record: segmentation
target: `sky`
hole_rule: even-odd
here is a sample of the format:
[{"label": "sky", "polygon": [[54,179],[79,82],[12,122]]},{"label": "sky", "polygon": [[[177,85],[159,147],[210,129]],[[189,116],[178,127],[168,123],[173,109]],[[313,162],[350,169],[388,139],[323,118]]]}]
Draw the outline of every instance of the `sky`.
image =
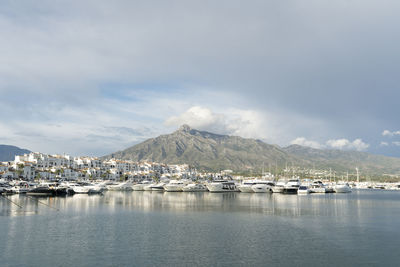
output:
[{"label": "sky", "polygon": [[175,131],[181,124],[187,124],[196,129],[257,139],[282,146],[296,144],[324,149],[354,150],[400,157],[400,74],[400,2],[388,0],[323,0],[203,1],[65,0],[3,0],[0,9],[0,143],[13,145],[45,153],[100,156],[123,149],[149,138]]}]

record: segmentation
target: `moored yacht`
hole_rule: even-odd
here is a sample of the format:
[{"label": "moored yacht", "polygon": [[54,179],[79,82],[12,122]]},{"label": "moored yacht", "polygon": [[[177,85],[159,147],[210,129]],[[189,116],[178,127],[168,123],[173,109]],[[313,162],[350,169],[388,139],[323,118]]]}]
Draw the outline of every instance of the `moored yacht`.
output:
[{"label": "moored yacht", "polygon": [[273,193],[272,188],[275,184],[271,181],[258,180],[252,187],[252,190],[256,193]]},{"label": "moored yacht", "polygon": [[253,185],[255,185],[255,181],[253,180],[245,180],[244,182],[237,187],[240,192],[245,193],[254,193],[253,189],[252,188]]},{"label": "moored yacht", "polygon": [[143,191],[145,190],[144,187],[150,185],[151,183],[152,182],[148,180],[144,180],[146,181],[142,181],[141,183],[136,184],[132,186],[133,191]]},{"label": "moored yacht", "polygon": [[161,182],[162,183],[153,184],[155,185],[150,186],[152,192],[153,191],[164,191],[164,189],[165,183]]},{"label": "moored yacht", "polygon": [[30,189],[30,187],[28,183],[26,182],[18,182],[14,184],[10,189],[11,192],[17,194],[23,194],[27,193]]},{"label": "moored yacht", "polygon": [[236,184],[234,182],[225,180],[218,180],[220,181],[215,181],[211,182],[206,185],[208,190],[211,192],[235,192],[239,191],[237,188]]},{"label": "moored yacht", "polygon": [[275,193],[283,193],[285,185],[286,185],[286,182],[283,180],[279,180],[272,188],[272,192]]},{"label": "moored yacht", "polygon": [[171,180],[169,183],[164,185],[164,190],[168,192],[181,192],[183,191],[183,187],[188,184],[188,181],[182,180]]},{"label": "moored yacht", "polygon": [[89,187],[76,183],[72,182],[70,182],[63,184],[63,185],[68,187],[74,191],[74,193],[79,194],[88,194],[88,193],[90,189]]},{"label": "moored yacht", "polygon": [[40,184],[32,188],[26,192],[27,195],[42,196],[52,196],[56,194],[56,192],[55,188],[51,187],[47,184]]},{"label": "moored yacht", "polygon": [[310,189],[309,187],[311,193],[326,193],[326,188],[324,184],[320,181],[315,181],[310,185]]},{"label": "moored yacht", "polygon": [[108,190],[113,191],[131,191],[133,190],[132,185],[133,187],[133,183],[130,181],[124,181],[126,182],[122,182],[114,184],[108,186]]},{"label": "moored yacht", "polygon": [[337,184],[333,187],[335,192],[338,193],[350,193],[351,191],[351,190],[350,186],[346,183],[339,183]]},{"label": "moored yacht", "polygon": [[298,188],[300,187],[300,183],[299,179],[290,179],[285,185],[283,189],[283,193],[286,194],[297,194]]},{"label": "moored yacht", "polygon": [[302,185],[300,185],[298,189],[297,194],[301,195],[308,194],[310,193],[310,189],[306,186]]},{"label": "moored yacht", "polygon": [[156,185],[155,183],[150,183],[148,184],[143,186],[143,190],[146,191],[152,191],[152,187]]}]

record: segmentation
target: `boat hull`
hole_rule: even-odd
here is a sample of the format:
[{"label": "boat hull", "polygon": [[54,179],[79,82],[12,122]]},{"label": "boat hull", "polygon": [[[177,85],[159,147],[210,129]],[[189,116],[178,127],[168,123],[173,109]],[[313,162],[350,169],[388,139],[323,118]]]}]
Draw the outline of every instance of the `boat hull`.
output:
[{"label": "boat hull", "polygon": [[251,185],[242,185],[238,186],[239,191],[243,193],[254,193],[254,190],[253,190]]},{"label": "boat hull", "polygon": [[144,191],[144,187],[147,185],[144,184],[137,184],[132,186],[133,191]]},{"label": "boat hull", "polygon": [[314,193],[325,194],[326,192],[326,188],[310,188],[310,193]]},{"label": "boat hull", "polygon": [[207,184],[207,189],[211,192],[215,193],[230,192],[239,192],[239,191],[236,186],[237,185],[232,184],[214,183],[210,183],[212,184]]},{"label": "boat hull", "polygon": [[56,195],[56,189],[49,188],[43,187],[45,188],[39,187],[38,188],[34,188],[30,190],[26,193],[27,195],[38,196],[52,196]]},{"label": "boat hull", "polygon": [[182,191],[183,186],[181,185],[165,185],[164,188],[165,191],[168,192],[182,192],[183,190]]},{"label": "boat hull", "polygon": [[335,192],[338,193],[350,193],[351,191],[350,187],[348,186],[335,186],[334,189]]},{"label": "boat hull", "polygon": [[253,185],[252,188],[253,192],[258,193],[272,193],[272,189],[271,186],[267,185],[259,184],[255,184],[257,185]]},{"label": "boat hull", "polygon": [[286,187],[283,189],[283,193],[286,194],[297,194],[298,190],[298,188],[296,187]]},{"label": "boat hull", "polygon": [[284,187],[279,186],[275,186],[273,187],[272,188],[272,192],[275,193],[283,193]]}]

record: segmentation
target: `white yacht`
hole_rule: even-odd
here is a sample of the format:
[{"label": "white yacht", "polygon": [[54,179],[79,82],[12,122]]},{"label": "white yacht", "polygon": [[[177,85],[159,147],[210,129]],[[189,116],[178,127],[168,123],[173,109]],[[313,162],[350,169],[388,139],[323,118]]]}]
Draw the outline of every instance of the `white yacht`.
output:
[{"label": "white yacht", "polygon": [[225,180],[218,180],[220,181],[215,181],[211,182],[206,185],[208,190],[211,192],[235,192],[239,191],[237,188],[236,184],[234,182]]},{"label": "white yacht", "polygon": [[311,193],[326,193],[326,188],[322,182],[320,181],[315,181],[310,185],[310,189],[309,187]]},{"label": "white yacht", "polygon": [[151,189],[151,191],[164,191],[164,189],[165,183],[162,182],[160,183],[155,184],[150,187]]},{"label": "white yacht", "polygon": [[133,183],[130,181],[124,181],[126,182],[122,182],[114,184],[108,186],[108,190],[113,191],[131,191],[133,190],[132,185],[133,187]]},{"label": "white yacht", "polygon": [[302,185],[298,188],[297,193],[297,194],[301,195],[308,194],[310,193],[310,189],[306,186]]},{"label": "white yacht", "polygon": [[164,185],[164,190],[168,192],[181,192],[183,191],[183,187],[188,184],[188,181],[182,180],[171,180],[169,183]]},{"label": "white yacht", "polygon": [[391,190],[400,190],[400,184],[398,183],[394,184],[393,184],[391,188]]},{"label": "white yacht", "polygon": [[192,183],[193,184],[188,184],[182,188],[183,192],[201,192],[208,191],[207,187],[206,186],[202,184],[198,184]]},{"label": "white yacht", "polygon": [[290,179],[285,185],[283,191],[283,193],[288,194],[297,194],[298,188],[300,187],[300,183],[299,179]]},{"label": "white yacht", "polygon": [[120,183],[115,181],[109,180],[110,181],[106,181],[102,183],[103,185],[106,189],[106,190],[110,190],[112,191],[114,187],[118,186]]},{"label": "white yacht", "polygon": [[146,185],[144,185],[143,190],[146,191],[152,191],[152,187],[156,185],[155,183],[150,183]]},{"label": "white yacht", "polygon": [[275,184],[273,182],[269,181],[262,181],[259,180],[252,186],[252,190],[256,193],[271,193],[273,192],[272,189]]},{"label": "white yacht", "polygon": [[77,183],[76,183],[68,182],[70,183],[61,184],[67,186],[73,190],[75,194],[88,194],[90,189],[92,189],[89,186],[81,185]]},{"label": "white yacht", "polygon": [[350,193],[351,191],[351,190],[350,186],[346,183],[339,183],[334,186],[334,191],[337,193]]},{"label": "white yacht", "polygon": [[244,180],[246,181],[242,181],[244,182],[238,186],[239,191],[243,193],[254,193],[253,189],[252,188],[253,185],[255,185],[255,180]]},{"label": "white yacht", "polygon": [[272,188],[272,192],[275,193],[283,193],[285,185],[286,185],[286,181],[282,180],[279,180]]},{"label": "white yacht", "polygon": [[152,182],[148,180],[144,180],[146,181],[142,181],[141,183],[136,184],[132,186],[133,191],[144,191],[144,187],[150,185],[151,183]]},{"label": "white yacht", "polygon": [[18,194],[24,194],[28,192],[30,188],[29,184],[26,182],[17,182],[10,188],[11,192]]}]

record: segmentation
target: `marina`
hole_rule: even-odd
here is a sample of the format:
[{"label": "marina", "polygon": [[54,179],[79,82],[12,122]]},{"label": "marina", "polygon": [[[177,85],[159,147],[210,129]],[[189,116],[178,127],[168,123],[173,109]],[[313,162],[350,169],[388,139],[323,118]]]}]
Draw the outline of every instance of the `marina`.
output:
[{"label": "marina", "polygon": [[235,192],[246,193],[291,194],[315,194],[338,193],[351,193],[353,189],[396,190],[400,190],[400,187],[398,183],[375,184],[339,182],[334,182],[315,180],[308,180],[293,179],[283,180],[281,179],[276,182],[269,180],[252,179],[239,181],[229,180],[194,181],[190,180],[172,180],[164,179],[163,182],[157,182],[153,180],[144,180],[139,182],[131,181],[124,181],[122,182],[97,180],[99,181],[59,181],[55,182],[43,181],[39,182],[27,181],[9,181],[2,179],[0,182],[0,194],[6,195],[19,194],[24,194],[38,196],[62,196],[78,194],[101,194],[106,191],[147,191],[170,192],[204,192],[208,191],[212,193]]}]

